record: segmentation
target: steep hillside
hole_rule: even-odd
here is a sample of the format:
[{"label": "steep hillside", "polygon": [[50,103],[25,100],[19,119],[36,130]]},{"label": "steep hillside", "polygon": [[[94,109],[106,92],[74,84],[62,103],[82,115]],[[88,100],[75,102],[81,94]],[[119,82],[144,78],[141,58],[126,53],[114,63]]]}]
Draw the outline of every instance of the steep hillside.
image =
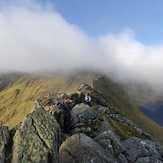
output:
[{"label": "steep hillside", "polygon": [[[0,84],[0,89],[1,87],[0,94],[0,122],[2,125],[6,125],[10,128],[20,123],[23,119],[30,111],[33,104],[35,100],[44,96],[47,96],[54,93],[69,93],[74,91],[80,84],[84,83],[88,84],[103,95],[104,98],[107,99],[107,104],[110,109],[114,114],[115,110],[130,119],[148,133],[149,133],[155,138],[161,142],[163,142],[163,137],[162,139],[163,132],[163,128],[158,125],[143,114],[138,108],[138,107],[133,100],[132,104],[130,99],[120,85],[119,85],[107,78],[98,74],[90,72],[77,72],[77,73],[69,75],[63,73],[62,75],[58,73],[50,73],[45,75],[27,74],[8,74],[6,78],[6,76],[1,75]],[[115,127],[121,127],[116,125],[118,123],[114,123]]]},{"label": "steep hillside", "polygon": [[56,73],[43,75],[33,74],[32,75],[26,74],[25,75],[19,74],[15,75],[15,73],[13,74],[8,74],[7,76],[3,75],[1,75],[1,79],[0,88],[2,88],[0,94],[0,99],[1,103],[0,104],[0,122],[1,124],[9,126],[10,128],[21,122],[24,117],[28,114],[35,100],[44,96],[48,96],[49,94],[56,93],[61,93],[65,92],[66,93],[74,91],[77,86],[81,83],[87,83],[91,86],[92,81],[97,75],[87,73],[89,74],[81,73],[82,74],[67,76],[69,75],[60,75]]},{"label": "steep hillside", "polygon": [[[116,110],[120,113],[124,115],[133,121],[145,131],[148,133],[150,133],[153,137],[158,139],[161,142],[163,142],[163,137],[162,139],[163,131],[163,127],[162,127],[143,114],[140,110],[137,105],[137,100],[130,99],[120,85],[113,83],[112,81],[105,77],[101,76],[101,77],[95,80],[94,79],[93,85],[94,89],[96,89],[103,93],[103,94],[109,101],[109,106],[111,109],[116,108]],[[132,100],[132,104],[131,102]]]}]

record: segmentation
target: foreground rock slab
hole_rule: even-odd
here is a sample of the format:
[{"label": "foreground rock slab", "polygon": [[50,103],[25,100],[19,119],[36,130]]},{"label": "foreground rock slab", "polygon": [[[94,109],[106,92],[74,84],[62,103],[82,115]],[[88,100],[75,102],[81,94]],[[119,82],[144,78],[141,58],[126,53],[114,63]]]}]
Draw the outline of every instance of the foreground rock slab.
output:
[{"label": "foreground rock slab", "polygon": [[38,163],[59,162],[59,157],[58,153],[60,144],[60,129],[58,124],[54,117],[55,116],[52,116],[42,108],[38,108],[28,115],[24,121],[21,126],[16,132],[14,138],[13,154],[12,163],[25,163],[29,162]]},{"label": "foreground rock slab", "polygon": [[5,155],[6,150],[5,147],[8,143],[9,139],[9,132],[8,127],[4,126],[1,126],[0,124],[0,163],[4,163]]}]

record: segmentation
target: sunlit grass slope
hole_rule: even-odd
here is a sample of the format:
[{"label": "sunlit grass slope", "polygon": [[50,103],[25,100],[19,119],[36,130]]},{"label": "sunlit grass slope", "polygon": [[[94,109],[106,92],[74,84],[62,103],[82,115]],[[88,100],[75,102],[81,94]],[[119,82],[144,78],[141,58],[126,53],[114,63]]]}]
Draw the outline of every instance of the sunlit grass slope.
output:
[{"label": "sunlit grass slope", "polygon": [[88,74],[86,75],[83,73],[77,75],[77,74],[69,76],[67,75],[62,75],[55,73],[57,74],[40,75],[36,74],[30,75],[28,74],[24,75],[20,75],[16,78],[15,79],[15,74],[9,74],[7,75],[7,79],[11,78],[10,79],[8,83],[6,80],[6,76],[1,76],[1,81],[0,85],[2,89],[1,88],[0,97],[0,123],[4,125],[6,125],[10,128],[16,125],[21,122],[24,117],[29,113],[35,100],[44,96],[48,96],[49,94],[56,93],[64,93],[73,92],[78,85],[82,83],[87,83],[91,85],[93,78],[95,78],[95,75]]}]

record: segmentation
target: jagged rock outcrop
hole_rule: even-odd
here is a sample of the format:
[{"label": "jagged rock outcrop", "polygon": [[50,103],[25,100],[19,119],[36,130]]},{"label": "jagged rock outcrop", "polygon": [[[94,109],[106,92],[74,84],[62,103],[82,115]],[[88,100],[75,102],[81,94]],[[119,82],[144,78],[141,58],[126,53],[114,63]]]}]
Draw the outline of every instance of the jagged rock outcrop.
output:
[{"label": "jagged rock outcrop", "polygon": [[163,148],[159,143],[150,141],[151,140],[143,140],[139,138],[135,137],[132,137],[122,142],[122,146],[123,148],[122,152],[125,156],[127,158],[128,162],[143,163],[162,163],[163,161]]},{"label": "jagged rock outcrop", "polygon": [[102,116],[95,110],[87,105],[83,103],[79,104],[77,104],[74,108],[73,107],[71,112],[72,116],[72,128],[74,129],[74,133],[82,132],[88,134],[86,135],[92,136],[90,137],[96,136],[97,133],[100,129],[101,124],[103,120]]},{"label": "jagged rock outcrop", "polygon": [[103,132],[109,130],[107,129],[114,130],[111,125],[107,118],[103,115],[111,113],[107,107],[105,107],[98,105],[94,105],[93,107],[89,107],[89,106],[83,103],[79,104],[77,104],[74,108],[73,107],[71,112],[72,116],[72,124],[73,134],[80,133],[84,133],[88,136],[92,137],[96,137],[97,136]]},{"label": "jagged rock outcrop", "polygon": [[105,131],[97,136],[97,137],[94,138],[94,140],[100,144],[105,150],[114,156],[119,155],[121,153],[121,149],[122,149],[120,140],[116,134],[109,129],[110,130]]},{"label": "jagged rock outcrop", "polygon": [[7,126],[1,126],[0,124],[0,163],[4,163],[6,150],[5,146],[8,144],[9,140],[9,131]]},{"label": "jagged rock outcrop", "polygon": [[13,154],[12,163],[27,163],[25,162],[41,163],[45,162],[46,163],[51,162],[51,163],[55,162],[59,162],[58,152],[60,144],[60,128],[57,122],[53,116],[52,116],[42,108],[38,108],[28,115],[20,127],[16,132],[14,138]]},{"label": "jagged rock outcrop", "polygon": [[109,114],[109,116],[117,120],[118,121],[119,121],[133,127],[135,129],[136,129],[139,134],[144,135],[147,137],[151,138],[151,135],[147,133],[142,131],[136,124],[124,116],[120,114]]},{"label": "jagged rock outcrop", "polygon": [[70,163],[74,162],[77,163],[77,162],[84,163],[116,163],[116,159],[115,159],[104,150],[99,144],[89,137],[82,133],[83,134],[75,134],[68,138],[61,146],[59,151],[60,157],[60,161],[61,163],[65,163],[69,162]]},{"label": "jagged rock outcrop", "polygon": [[44,108],[50,115],[54,116],[57,121],[59,124],[61,130],[63,131],[64,129],[63,130],[64,126],[64,117],[61,110],[59,108],[55,103],[53,100],[56,100],[52,98],[44,98],[46,97],[42,98],[42,100],[37,99],[34,103],[33,107],[31,111],[32,113],[35,109],[40,108]]}]

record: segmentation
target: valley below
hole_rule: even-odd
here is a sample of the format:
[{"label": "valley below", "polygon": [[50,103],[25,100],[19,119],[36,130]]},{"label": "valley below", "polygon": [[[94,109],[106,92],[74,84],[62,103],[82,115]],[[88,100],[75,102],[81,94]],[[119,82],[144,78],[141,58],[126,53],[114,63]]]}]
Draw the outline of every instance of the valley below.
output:
[{"label": "valley below", "polygon": [[147,116],[157,123],[163,127],[163,101],[156,101],[152,102],[148,102],[144,103],[145,104],[139,107],[142,112]]}]

